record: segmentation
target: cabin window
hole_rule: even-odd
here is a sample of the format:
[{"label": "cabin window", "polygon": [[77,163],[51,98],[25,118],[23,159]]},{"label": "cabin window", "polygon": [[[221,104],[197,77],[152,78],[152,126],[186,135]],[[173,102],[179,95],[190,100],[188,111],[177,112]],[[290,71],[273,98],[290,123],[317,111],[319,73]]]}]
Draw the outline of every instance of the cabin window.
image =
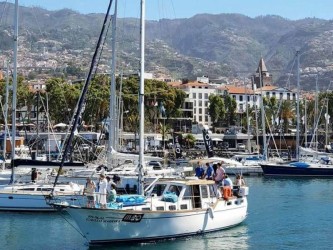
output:
[{"label": "cabin window", "polygon": [[168,191],[173,192],[174,192],[178,197],[182,189],[182,186],[170,185],[172,186],[170,186]]},{"label": "cabin window", "polygon": [[208,198],[209,197],[208,193],[208,189],[207,186],[201,186],[201,197],[204,198]]},{"label": "cabin window", "polygon": [[52,188],[37,188],[37,191],[52,191]]},{"label": "cabin window", "polygon": [[156,207],[156,210],[160,211],[164,211],[164,207],[162,206],[158,206],[160,207]]},{"label": "cabin window", "polygon": [[181,204],[180,207],[181,210],[184,210],[188,209],[187,204]]},{"label": "cabin window", "polygon": [[176,206],[174,205],[170,205],[169,208],[169,210],[176,210]]},{"label": "cabin window", "polygon": [[157,186],[156,184],[151,192],[151,194],[156,194],[157,196],[161,196],[163,193],[166,187],[166,184],[157,184]]},{"label": "cabin window", "polygon": [[19,189],[22,191],[35,191],[35,188],[22,188],[24,189]]},{"label": "cabin window", "polygon": [[148,207],[143,207],[142,210],[149,211],[150,211],[150,208]]},{"label": "cabin window", "polygon": [[231,203],[233,202],[228,201],[230,202],[227,202],[227,204],[228,206],[233,204]]}]

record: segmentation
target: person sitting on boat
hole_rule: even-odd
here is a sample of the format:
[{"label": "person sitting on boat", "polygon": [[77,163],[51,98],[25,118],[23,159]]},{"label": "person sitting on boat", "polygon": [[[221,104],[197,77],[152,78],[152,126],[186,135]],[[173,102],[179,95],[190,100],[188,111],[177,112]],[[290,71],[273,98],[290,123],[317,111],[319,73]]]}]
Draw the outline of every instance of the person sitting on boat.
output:
[{"label": "person sitting on boat", "polygon": [[203,167],[201,163],[199,161],[198,164],[195,170],[195,175],[198,179],[202,179],[204,176],[204,172],[205,172]]},{"label": "person sitting on boat", "polygon": [[107,197],[107,186],[108,184],[104,174],[102,174],[100,175],[99,188],[99,200],[100,208],[105,209],[106,209]]},{"label": "person sitting on boat", "polygon": [[227,174],[224,174],[223,185],[224,186],[230,186],[231,188],[232,190],[233,188],[233,182],[232,181]]},{"label": "person sitting on boat", "polygon": [[245,186],[246,185],[242,175],[238,174],[237,175],[234,183],[234,187],[233,189],[234,195],[238,195],[239,191],[241,186]]},{"label": "person sitting on boat", "polygon": [[87,207],[95,207],[95,197],[94,193],[96,188],[95,182],[91,180],[92,179],[88,177],[86,180],[86,183],[85,188],[83,194],[84,195],[86,195],[87,199]]},{"label": "person sitting on boat", "polygon": [[235,186],[242,187],[240,186],[245,186],[246,185],[242,175],[238,174],[237,174],[235,182]]},{"label": "person sitting on boat", "polygon": [[106,178],[108,182],[107,189],[107,193],[108,193],[107,197],[107,201],[110,202],[114,202],[116,199],[116,194],[117,196],[116,189],[116,183],[112,180],[111,179],[108,175]]},{"label": "person sitting on boat", "polygon": [[31,181],[34,183],[36,183],[38,177],[38,173],[36,169],[37,168],[33,168],[31,174]]},{"label": "person sitting on boat", "polygon": [[207,161],[206,166],[207,167],[205,176],[207,180],[212,180],[214,175],[214,170],[212,165],[210,165]]}]

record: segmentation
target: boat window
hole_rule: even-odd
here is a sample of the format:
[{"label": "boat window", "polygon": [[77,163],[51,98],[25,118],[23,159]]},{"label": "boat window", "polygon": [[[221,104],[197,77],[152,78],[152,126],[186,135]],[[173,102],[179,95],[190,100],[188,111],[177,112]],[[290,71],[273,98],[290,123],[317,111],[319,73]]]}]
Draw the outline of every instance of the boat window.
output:
[{"label": "boat window", "polygon": [[149,210],[151,209],[148,207],[143,207],[142,210],[150,211]]},{"label": "boat window", "polygon": [[206,185],[202,186],[201,187],[201,194],[202,198],[208,198],[208,190]]},{"label": "boat window", "polygon": [[169,208],[169,210],[176,210],[176,206],[174,205],[170,205]]},{"label": "boat window", "polygon": [[37,188],[37,191],[52,191],[52,188]]},{"label": "boat window", "polygon": [[35,188],[21,188],[23,189],[19,189],[22,191],[35,191]]},{"label": "boat window", "polygon": [[181,210],[186,210],[188,208],[187,205],[188,204],[181,204],[180,207]]},{"label": "boat window", "polygon": [[156,207],[156,210],[163,211],[164,209],[164,207],[162,206],[158,206],[160,207]]},{"label": "boat window", "polygon": [[232,204],[232,202],[227,202],[227,204],[228,206]]},{"label": "boat window", "polygon": [[157,184],[157,186],[156,184],[151,192],[151,194],[156,194],[157,196],[161,196],[163,193],[166,187],[166,184]]},{"label": "boat window", "polygon": [[173,192],[174,192],[178,197],[182,189],[182,186],[172,185],[171,184],[168,191]]},{"label": "boat window", "polygon": [[185,190],[185,192],[183,198],[184,199],[191,199],[192,195],[192,186],[187,186]]}]

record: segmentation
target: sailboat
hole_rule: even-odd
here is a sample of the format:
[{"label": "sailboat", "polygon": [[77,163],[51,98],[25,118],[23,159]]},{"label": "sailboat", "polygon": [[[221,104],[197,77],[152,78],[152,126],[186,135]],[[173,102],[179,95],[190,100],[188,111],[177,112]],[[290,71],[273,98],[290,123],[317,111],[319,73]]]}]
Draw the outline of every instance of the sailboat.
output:
[{"label": "sailboat", "polygon": [[80,199],[84,198],[78,194],[82,194],[83,187],[77,184],[73,183],[60,184],[55,188],[53,196],[50,196],[53,186],[51,183],[46,183],[43,181],[34,180],[33,182],[25,183],[15,183],[15,176],[14,157],[15,147],[15,136],[16,132],[15,128],[16,114],[16,97],[17,75],[17,53],[18,45],[17,47],[18,27],[18,0],[15,0],[15,22],[14,45],[14,59],[13,82],[13,105],[12,124],[13,122],[12,135],[13,140],[12,144],[11,163],[12,164],[11,171],[11,182],[7,185],[0,185],[0,210],[13,211],[55,211],[54,207],[49,204],[50,200],[54,199],[60,202],[69,202],[72,204],[77,201],[78,204],[86,202]]},{"label": "sailboat", "polygon": [[321,177],[333,177],[333,165],[331,161],[327,161],[319,159],[316,161],[310,161],[304,160],[300,158],[300,151],[302,148],[299,144],[299,130],[300,122],[299,107],[300,99],[299,101],[300,89],[300,68],[299,64],[300,58],[300,52],[298,51],[296,52],[297,62],[297,118],[296,141],[296,160],[287,162],[277,162],[273,163],[267,162],[261,164],[264,175],[269,176],[286,176]]},{"label": "sailboat", "polygon": [[236,155],[230,158],[222,157],[218,157],[214,155],[213,144],[212,139],[211,139],[207,130],[203,128],[202,132],[207,155],[208,157],[201,159],[194,159],[189,162],[194,163],[200,162],[200,164],[215,162],[222,162],[222,165],[226,173],[231,175],[240,174],[246,175],[257,174],[257,175],[262,174],[262,170],[259,163],[263,161],[262,157],[255,154],[250,154]]},{"label": "sailboat", "polygon": [[244,221],[247,215],[247,201],[248,187],[242,187],[240,192],[234,195],[229,186],[221,194],[216,187],[214,181],[208,180],[156,180],[144,189],[144,175],[142,171],[144,160],[144,143],[143,139],[144,127],[144,55],[145,13],[145,0],[141,0],[141,60],[139,102],[140,117],[139,150],[139,166],[140,171],[139,180],[139,195],[117,196],[116,202],[108,203],[106,209],[59,204],[54,205],[66,210],[77,224],[84,237],[92,244],[100,244],[104,243],[155,240],[201,234],[219,230],[237,225]]}]

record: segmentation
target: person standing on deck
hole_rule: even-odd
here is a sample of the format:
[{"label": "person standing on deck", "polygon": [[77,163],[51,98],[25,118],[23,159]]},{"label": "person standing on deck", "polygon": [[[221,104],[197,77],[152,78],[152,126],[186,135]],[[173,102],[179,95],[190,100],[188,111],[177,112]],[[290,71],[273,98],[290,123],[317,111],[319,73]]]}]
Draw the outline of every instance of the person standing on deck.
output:
[{"label": "person standing on deck", "polygon": [[213,166],[208,163],[206,163],[207,168],[205,176],[207,180],[212,180],[214,175],[214,171]]},{"label": "person standing on deck", "polygon": [[88,177],[86,180],[87,180],[86,185],[84,190],[83,195],[86,195],[87,199],[87,207],[93,208],[94,206],[95,208],[95,191],[96,187],[95,182],[91,180],[92,179]]},{"label": "person standing on deck", "polygon": [[99,188],[99,194],[100,198],[99,200],[100,208],[102,209],[106,209],[107,197],[107,186],[108,184],[104,174],[102,174],[100,175]]},{"label": "person standing on deck", "polygon": [[195,170],[195,175],[198,179],[202,179],[204,176],[204,170],[202,165],[199,161],[198,164]]}]

